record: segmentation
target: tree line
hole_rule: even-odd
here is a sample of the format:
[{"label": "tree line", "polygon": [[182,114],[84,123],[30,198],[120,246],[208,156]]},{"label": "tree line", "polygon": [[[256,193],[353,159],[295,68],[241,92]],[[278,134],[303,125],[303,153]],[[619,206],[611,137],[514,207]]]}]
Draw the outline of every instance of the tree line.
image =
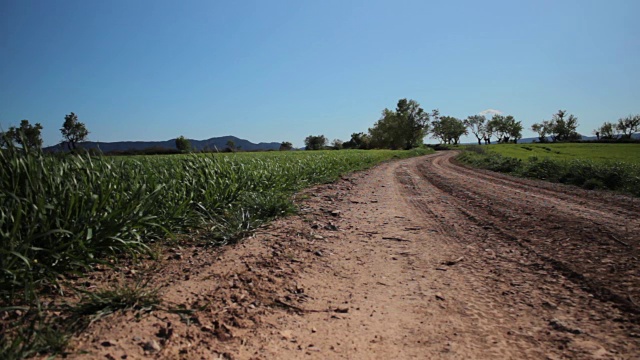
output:
[{"label": "tree line", "polygon": [[[43,142],[41,134],[43,127],[40,123],[31,124],[30,120],[21,120],[19,127],[12,126],[6,131],[0,133],[0,149],[10,145],[19,145],[24,149],[41,148]],[[74,151],[78,148],[78,144],[86,140],[89,134],[85,124],[79,121],[77,115],[73,112],[64,116],[64,121],[60,130],[62,137],[61,143],[67,146],[70,151]]]},{"label": "tree line", "polygon": [[[352,133],[348,141],[334,139],[328,147],[329,140],[323,135],[310,135],[304,139],[306,150],[335,149],[371,149],[375,148],[408,149],[421,146],[425,137],[429,135],[443,144],[459,144],[461,136],[472,134],[476,138],[479,145],[491,143],[492,139],[498,143],[516,143],[522,138],[523,124],[511,115],[494,114],[490,119],[483,115],[472,115],[464,119],[441,115],[438,109],[426,112],[416,100],[400,99],[394,111],[385,107],[380,117],[367,132]],[[538,134],[538,142],[574,141],[581,140],[581,135],[577,132],[578,118],[564,110],[559,110],[552,118],[532,125],[531,130]],[[6,132],[0,132],[0,148],[6,147],[9,143],[26,148],[41,148],[43,142],[41,137],[42,125],[38,123],[32,124],[27,120],[22,120],[19,126],[11,126]],[[631,139],[633,134],[640,130],[640,115],[629,115],[614,123],[606,121],[592,132],[599,140]],[[64,121],[60,130],[62,137],[61,144],[71,151],[77,150],[78,144],[86,140],[89,134],[85,124],[79,121],[77,115],[72,112],[64,116]],[[176,139],[176,147],[179,151],[186,152],[191,150],[190,142],[183,135]],[[241,149],[230,139],[224,151],[237,151]],[[283,141],[279,149],[285,151],[294,149],[291,142]]]},{"label": "tree line", "polygon": [[[367,132],[353,133],[348,141],[333,140],[331,146],[327,146],[328,140],[324,135],[308,136],[304,142],[307,150],[332,149],[372,149],[377,148],[408,149],[422,145],[423,139],[429,135],[443,144],[459,144],[461,136],[472,134],[476,138],[478,145],[495,143],[516,143],[522,138],[523,124],[511,115],[494,114],[491,118],[481,115],[472,115],[464,119],[441,115],[438,109],[426,112],[416,100],[399,99],[395,110],[384,109],[381,116]],[[577,132],[578,118],[564,110],[559,110],[552,118],[532,125],[531,130],[538,134],[538,142],[577,141],[583,137]],[[628,117],[619,119],[617,123],[606,122],[600,127],[594,130],[597,139],[630,139],[632,135],[640,129],[640,115],[629,115]]]},{"label": "tree line", "polygon": [[[452,116],[444,116],[436,109],[427,113],[416,100],[400,99],[394,111],[385,107],[380,118],[367,132],[352,133],[350,140],[343,142],[337,139],[332,142],[332,149],[362,149],[384,148],[395,149],[409,149],[421,146],[425,137],[430,134],[432,138],[438,139],[442,144],[459,144],[460,138],[470,132],[476,136],[479,144],[485,143],[490,144],[493,136],[497,142],[519,141],[523,129],[522,124],[512,116],[494,115],[489,121],[484,115],[472,115],[463,120]],[[305,140],[306,149],[314,150],[327,148],[327,139],[322,135],[317,136],[308,136]]]}]

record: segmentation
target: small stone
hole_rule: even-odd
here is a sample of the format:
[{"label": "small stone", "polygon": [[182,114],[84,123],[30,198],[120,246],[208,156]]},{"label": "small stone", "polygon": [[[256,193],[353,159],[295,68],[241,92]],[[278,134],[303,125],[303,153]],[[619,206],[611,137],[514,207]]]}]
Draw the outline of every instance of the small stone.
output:
[{"label": "small stone", "polygon": [[318,252],[317,250],[314,254],[317,256],[322,257],[323,255],[323,253],[322,252],[318,250]]},{"label": "small stone", "polygon": [[144,342],[143,349],[146,351],[153,352],[157,352],[161,350],[161,348],[159,344],[154,340],[152,340],[145,343]]},{"label": "small stone", "polygon": [[101,345],[105,347],[109,347],[117,345],[115,344],[117,343],[113,340],[107,340],[102,342],[101,341]]},{"label": "small stone", "polygon": [[444,296],[440,293],[439,292],[435,294],[435,298],[438,300],[443,301],[445,300]]},{"label": "small stone", "polygon": [[283,338],[287,340],[291,340],[293,338],[293,334],[291,330],[284,330],[280,332],[280,334]]},{"label": "small stone", "polygon": [[583,333],[584,332],[580,329],[569,326],[569,325],[562,321],[554,318],[555,319],[550,320],[549,323],[555,330],[567,332],[578,335]]},{"label": "small stone", "polygon": [[554,303],[549,301],[543,301],[541,305],[546,308],[549,309],[557,309],[558,306]]},{"label": "small stone", "polygon": [[201,331],[208,332],[213,332],[213,328],[210,326],[205,325],[201,327]]},{"label": "small stone", "polygon": [[342,211],[336,210],[335,210],[331,212],[331,215],[336,217],[340,216],[341,212]]},{"label": "small stone", "polygon": [[315,327],[312,327],[311,330],[312,333],[316,333],[317,331]]},{"label": "small stone", "polygon": [[337,231],[338,229],[338,227],[334,224],[330,223],[326,225],[325,225],[324,229],[333,231]]}]

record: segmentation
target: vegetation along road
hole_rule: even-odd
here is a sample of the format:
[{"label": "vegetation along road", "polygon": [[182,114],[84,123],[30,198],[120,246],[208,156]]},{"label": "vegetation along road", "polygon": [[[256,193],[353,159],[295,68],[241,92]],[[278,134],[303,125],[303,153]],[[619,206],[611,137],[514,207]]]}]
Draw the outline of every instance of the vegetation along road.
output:
[{"label": "vegetation along road", "polygon": [[165,304],[148,315],[131,312],[113,314],[108,320],[95,322],[72,341],[72,358],[211,358],[215,356],[238,359],[261,358],[421,358],[605,359],[632,358],[640,354],[640,205],[637,198],[532,180],[526,180],[458,165],[454,159],[456,152],[442,152],[431,155],[394,161],[304,191],[297,196],[298,214],[261,227],[253,236],[240,243],[219,249],[213,257],[196,246],[168,249],[157,262],[139,265],[154,268],[146,280],[158,287]]}]

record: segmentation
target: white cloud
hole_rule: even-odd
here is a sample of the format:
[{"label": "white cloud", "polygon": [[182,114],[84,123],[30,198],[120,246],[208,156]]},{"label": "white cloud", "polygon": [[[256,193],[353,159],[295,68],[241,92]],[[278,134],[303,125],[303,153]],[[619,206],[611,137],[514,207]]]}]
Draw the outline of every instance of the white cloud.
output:
[{"label": "white cloud", "polygon": [[487,109],[485,110],[480,112],[479,114],[482,115],[490,115],[492,116],[498,114],[496,115],[501,115],[503,112],[499,110],[493,109]]}]

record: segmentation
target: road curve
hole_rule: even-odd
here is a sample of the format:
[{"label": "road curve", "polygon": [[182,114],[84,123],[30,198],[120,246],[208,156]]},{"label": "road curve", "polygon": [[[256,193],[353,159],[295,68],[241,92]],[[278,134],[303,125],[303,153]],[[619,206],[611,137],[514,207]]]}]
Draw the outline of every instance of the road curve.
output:
[{"label": "road curve", "polygon": [[515,243],[520,247],[536,254],[540,260],[549,264],[598,298],[613,302],[636,319],[640,312],[640,205],[638,199],[601,192],[592,192],[572,187],[510,177],[495,173],[467,168],[455,163],[456,152],[446,152],[418,165],[418,172],[424,179],[450,197],[460,212],[464,212],[479,228],[479,233],[494,233],[500,241]]}]

